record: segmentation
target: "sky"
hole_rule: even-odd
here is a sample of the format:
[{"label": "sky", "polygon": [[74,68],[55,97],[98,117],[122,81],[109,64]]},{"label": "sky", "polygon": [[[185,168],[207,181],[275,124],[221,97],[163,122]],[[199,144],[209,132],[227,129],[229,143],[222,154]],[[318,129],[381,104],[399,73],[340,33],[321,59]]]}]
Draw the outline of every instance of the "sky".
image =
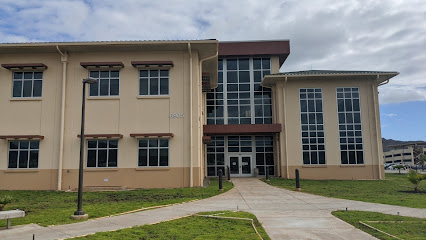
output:
[{"label": "sky", "polygon": [[290,55],[279,71],[296,71],[316,69],[345,70],[398,71],[399,75],[391,79],[390,83],[379,88],[382,130],[382,137],[398,140],[426,140],[426,1],[422,0],[291,0],[212,0],[208,1],[180,0],[147,1],[143,0],[45,0],[41,1],[25,0],[0,0],[0,43],[23,42],[138,40],[162,40],[217,39],[221,41],[234,41],[290,39]]}]

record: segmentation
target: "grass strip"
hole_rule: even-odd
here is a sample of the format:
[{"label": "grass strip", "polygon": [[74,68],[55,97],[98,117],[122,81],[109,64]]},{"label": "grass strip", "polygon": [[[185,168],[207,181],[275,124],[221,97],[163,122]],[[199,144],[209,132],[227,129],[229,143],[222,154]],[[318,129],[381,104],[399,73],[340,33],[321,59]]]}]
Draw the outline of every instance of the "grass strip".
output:
[{"label": "grass strip", "polygon": [[[225,181],[223,183],[224,191],[218,191],[218,183],[217,179],[212,179],[209,187],[205,188],[186,188],[164,189],[144,189],[127,191],[105,192],[85,192],[83,195],[83,210],[88,213],[91,219],[113,215],[134,210],[158,206],[185,202],[197,199],[202,199],[211,197],[227,191],[233,187],[232,183]],[[0,196],[8,195],[13,198],[13,202],[6,206],[5,210],[20,209],[26,212],[25,218],[17,218],[12,221],[12,225],[18,225],[34,223],[44,226],[56,225],[73,223],[77,221],[70,218],[76,209],[77,205],[77,193],[73,192],[53,191],[0,191]],[[0,227],[6,227],[6,220],[0,220]]]},{"label": "grass strip", "polygon": [[265,231],[254,215],[246,212],[234,211],[219,211],[217,212],[205,212],[197,214],[199,215],[220,215],[221,218],[213,218],[201,217],[194,215],[155,224],[139,226],[131,228],[108,232],[102,232],[86,236],[74,238],[72,239],[87,240],[100,240],[107,239],[111,240],[134,239],[138,239],[142,240],[147,239],[165,240],[176,239],[182,240],[197,239],[205,239],[209,240],[224,239],[246,240],[253,239],[259,239],[259,235],[254,231],[252,224],[248,221],[237,220],[238,218],[245,219],[253,219],[253,223],[263,240],[271,240]]},{"label": "grass strip", "polygon": [[422,240],[426,239],[426,219],[398,216],[373,212],[353,211],[336,211],[331,213],[342,220],[365,232],[366,232],[377,238],[385,240],[394,240],[396,236],[399,239]]},{"label": "grass strip", "polygon": [[[426,181],[422,181],[419,185],[419,190],[422,192],[416,193],[414,191],[414,185],[407,180],[407,174],[400,174],[386,173],[386,180],[314,180],[302,179],[300,180],[301,188],[303,192],[315,194],[330,197],[368,202],[378,203],[402,206],[417,208],[426,208]],[[290,190],[295,190],[295,179],[271,178],[269,182],[264,181],[268,184]]]}]

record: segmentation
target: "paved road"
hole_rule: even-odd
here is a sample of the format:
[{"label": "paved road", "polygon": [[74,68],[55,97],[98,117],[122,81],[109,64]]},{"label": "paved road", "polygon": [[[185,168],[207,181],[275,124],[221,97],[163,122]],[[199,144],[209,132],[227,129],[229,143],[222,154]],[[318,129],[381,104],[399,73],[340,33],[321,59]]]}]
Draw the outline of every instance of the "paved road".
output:
[{"label": "paved road", "polygon": [[204,211],[229,210],[240,210],[254,213],[272,239],[325,239],[329,240],[336,239],[376,239],[371,236],[332,216],[330,212],[341,209],[371,211],[399,215],[426,218],[426,209],[419,209],[339,199],[330,198],[285,190],[268,185],[254,178],[233,178],[235,187],[226,193],[208,199],[152,210],[72,224],[48,227],[44,228],[34,224],[14,227],[9,230],[0,230],[0,239],[5,240],[14,239],[31,240],[34,233],[37,240],[61,239],[95,233],[96,232],[117,230],[134,226],[155,223],[185,216]]}]

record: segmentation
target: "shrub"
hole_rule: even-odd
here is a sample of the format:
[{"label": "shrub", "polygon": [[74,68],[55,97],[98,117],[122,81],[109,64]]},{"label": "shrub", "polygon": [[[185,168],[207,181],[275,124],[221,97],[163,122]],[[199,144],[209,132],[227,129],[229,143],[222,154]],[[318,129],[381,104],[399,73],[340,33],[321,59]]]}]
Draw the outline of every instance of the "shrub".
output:
[{"label": "shrub", "polygon": [[418,186],[420,182],[426,178],[426,175],[421,174],[416,172],[417,171],[411,170],[410,171],[407,177],[408,177],[408,180],[416,186],[414,188],[415,192],[418,192]]},{"label": "shrub", "polygon": [[12,202],[12,197],[11,197],[7,195],[6,196],[0,197],[0,211],[4,209],[2,208],[6,207],[4,206]]}]

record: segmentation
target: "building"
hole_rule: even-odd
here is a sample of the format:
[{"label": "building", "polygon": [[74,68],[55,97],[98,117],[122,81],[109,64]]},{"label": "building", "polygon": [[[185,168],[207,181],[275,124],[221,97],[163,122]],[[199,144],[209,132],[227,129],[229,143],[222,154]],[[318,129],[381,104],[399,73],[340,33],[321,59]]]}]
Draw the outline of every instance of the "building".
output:
[{"label": "building", "polygon": [[393,149],[383,152],[385,164],[386,163],[407,164],[413,166],[415,165],[416,161],[416,159],[422,155],[426,155],[426,143],[424,142],[420,142],[416,143],[412,143],[389,146]]},{"label": "building", "polygon": [[91,187],[164,188],[202,186],[204,178],[215,176],[228,166],[232,177],[249,177],[268,173],[285,178],[294,178],[294,169],[299,168],[302,178],[321,179],[384,179],[377,87],[399,73],[394,72],[342,71],[308,71],[280,73],[279,70],[290,53],[290,41],[219,42],[215,40],[191,41],[138,41],[36,43],[0,44],[0,117],[0,189],[76,189],[78,182],[78,172],[82,94],[82,79],[89,77],[98,78],[100,83],[89,85],[86,94],[86,108],[84,186]]}]

